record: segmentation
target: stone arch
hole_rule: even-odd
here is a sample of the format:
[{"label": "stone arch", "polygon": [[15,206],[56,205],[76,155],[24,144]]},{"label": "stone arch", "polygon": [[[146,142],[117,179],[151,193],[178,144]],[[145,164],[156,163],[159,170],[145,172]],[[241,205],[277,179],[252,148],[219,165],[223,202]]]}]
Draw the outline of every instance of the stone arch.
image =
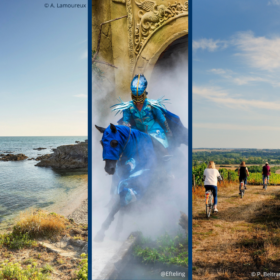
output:
[{"label": "stone arch", "polygon": [[188,35],[188,16],[185,15],[178,17],[169,23],[162,26],[149,37],[143,46],[138,56],[137,56],[133,73],[133,76],[137,74],[144,74],[149,81],[154,67],[158,59],[164,50],[171,44],[176,40],[183,36]]}]

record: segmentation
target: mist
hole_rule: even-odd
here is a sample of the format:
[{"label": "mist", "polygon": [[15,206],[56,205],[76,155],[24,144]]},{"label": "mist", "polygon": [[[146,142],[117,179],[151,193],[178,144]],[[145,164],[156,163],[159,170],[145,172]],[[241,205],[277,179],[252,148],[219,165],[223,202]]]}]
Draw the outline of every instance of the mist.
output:
[{"label": "mist", "polygon": [[[188,205],[188,147],[182,144],[176,153],[174,153],[172,158],[173,166],[175,166],[173,174],[175,178],[166,186],[166,190],[157,192],[147,203],[144,201],[138,201],[142,208],[139,212],[132,211],[124,215],[123,228],[117,241],[115,231],[119,213],[115,214],[115,219],[107,231],[104,241],[100,244],[93,242],[93,263],[94,261],[93,269],[97,271],[103,260],[102,256],[95,259],[94,255],[98,252],[109,255],[119,247],[122,241],[126,239],[131,232],[140,231],[147,237],[155,238],[160,235],[166,232],[172,235],[185,232],[179,225],[180,211],[187,213]],[[104,70],[104,77],[101,81],[93,71],[93,102],[92,106],[93,110],[93,129],[92,133],[93,139],[92,148],[93,152],[92,187],[92,231],[94,237],[109,213],[109,208],[105,206],[109,203],[111,196],[110,192],[111,188],[112,176],[108,175],[104,169],[105,163],[102,158],[102,147],[100,143],[102,135],[94,126],[95,124],[99,126],[106,127],[111,123],[116,124],[122,115],[115,116],[115,113],[111,112],[110,107],[118,102],[114,92],[114,80],[111,69],[107,68],[106,73]],[[170,99],[169,103],[165,103],[166,108],[173,113],[179,116],[185,127],[187,127],[188,121],[188,46],[187,35],[176,41],[162,54],[154,68],[151,78],[148,82],[147,90],[148,94],[147,98],[156,99],[163,97]],[[162,189],[162,186],[153,186],[153,190]],[[93,270],[93,279],[97,276]]]}]

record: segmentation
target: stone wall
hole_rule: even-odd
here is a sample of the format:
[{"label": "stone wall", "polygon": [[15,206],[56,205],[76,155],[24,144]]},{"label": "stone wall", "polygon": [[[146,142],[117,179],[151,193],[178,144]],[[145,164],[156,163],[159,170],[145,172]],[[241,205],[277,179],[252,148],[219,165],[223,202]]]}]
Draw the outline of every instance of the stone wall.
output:
[{"label": "stone wall", "polygon": [[149,80],[154,66],[162,52],[173,42],[179,38],[188,34],[188,2],[185,0],[157,0],[153,1],[147,0],[105,0],[101,1],[93,0],[92,6],[93,24],[93,49],[95,49],[97,44],[98,32],[100,23],[105,21],[127,15],[128,17],[105,25],[102,34],[100,54],[100,58],[118,67],[118,69],[114,69],[108,66],[100,66],[100,68],[109,73],[113,73],[115,89],[114,94],[121,97],[125,100],[130,100],[130,86],[131,78],[136,74],[144,74]]}]

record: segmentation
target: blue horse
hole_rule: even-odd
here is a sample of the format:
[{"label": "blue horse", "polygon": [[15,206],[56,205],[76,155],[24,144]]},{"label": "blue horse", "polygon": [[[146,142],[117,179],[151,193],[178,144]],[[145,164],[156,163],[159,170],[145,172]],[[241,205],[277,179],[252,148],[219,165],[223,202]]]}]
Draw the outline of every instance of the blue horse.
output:
[{"label": "blue horse", "polygon": [[152,141],[151,136],[138,130],[130,128],[126,126],[110,124],[106,129],[101,127],[95,126],[103,135],[101,142],[103,149],[103,159],[105,162],[105,170],[108,174],[113,175],[114,180],[116,183],[116,189],[113,191],[118,194],[120,199],[116,202],[107,218],[103,224],[101,229],[97,234],[94,240],[97,241],[102,241],[105,235],[105,231],[107,230],[114,219],[114,215],[122,208],[142,198],[147,192],[152,180],[156,173],[156,169],[158,165],[158,159],[155,150],[155,143]]}]

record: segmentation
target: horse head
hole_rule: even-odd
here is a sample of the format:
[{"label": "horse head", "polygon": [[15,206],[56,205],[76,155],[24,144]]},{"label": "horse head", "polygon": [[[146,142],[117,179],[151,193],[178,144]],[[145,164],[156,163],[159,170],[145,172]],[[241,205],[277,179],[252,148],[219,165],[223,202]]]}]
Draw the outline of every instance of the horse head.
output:
[{"label": "horse head", "polygon": [[108,174],[112,175],[115,173],[117,161],[118,161],[123,151],[123,147],[125,142],[124,135],[117,126],[111,124],[106,128],[100,127],[96,125],[95,126],[103,135],[102,139],[100,142],[103,148],[103,159],[106,163],[105,164],[105,170]]}]

